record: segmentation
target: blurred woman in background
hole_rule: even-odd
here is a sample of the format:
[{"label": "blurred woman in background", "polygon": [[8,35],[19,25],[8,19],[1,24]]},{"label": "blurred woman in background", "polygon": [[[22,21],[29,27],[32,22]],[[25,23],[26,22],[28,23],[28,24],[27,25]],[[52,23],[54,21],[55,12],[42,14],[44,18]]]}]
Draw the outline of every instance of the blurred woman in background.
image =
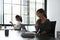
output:
[{"label": "blurred woman in background", "polygon": [[19,30],[26,31],[25,26],[24,26],[20,23],[22,23],[22,17],[18,15],[16,15],[15,18],[17,22],[15,25],[11,22],[10,22],[13,26],[15,30]]}]

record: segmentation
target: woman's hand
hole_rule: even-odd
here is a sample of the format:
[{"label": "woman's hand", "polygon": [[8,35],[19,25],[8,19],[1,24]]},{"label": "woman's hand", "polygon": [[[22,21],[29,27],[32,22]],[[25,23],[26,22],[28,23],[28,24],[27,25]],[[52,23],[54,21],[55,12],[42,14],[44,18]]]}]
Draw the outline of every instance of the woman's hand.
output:
[{"label": "woman's hand", "polygon": [[14,26],[11,20],[10,23]]},{"label": "woman's hand", "polygon": [[12,24],[13,24],[11,20],[10,22]]},{"label": "woman's hand", "polygon": [[43,35],[47,35],[47,33],[48,32],[44,31],[39,34]]}]

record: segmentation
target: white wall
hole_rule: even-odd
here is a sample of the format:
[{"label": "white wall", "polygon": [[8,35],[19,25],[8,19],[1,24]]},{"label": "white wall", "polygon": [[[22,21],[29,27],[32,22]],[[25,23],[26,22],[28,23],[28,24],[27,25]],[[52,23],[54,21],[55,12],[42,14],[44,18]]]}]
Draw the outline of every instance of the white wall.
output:
[{"label": "white wall", "polygon": [[[48,18],[52,21],[57,21],[56,26],[56,30],[54,31],[60,31],[60,0],[47,0],[47,14]],[[55,33],[56,36],[54,37],[57,37],[56,33],[58,32]]]},{"label": "white wall", "polygon": [[3,17],[2,19],[3,15],[2,17],[3,13],[3,0],[0,0],[0,24],[1,24],[3,20],[2,21]]}]

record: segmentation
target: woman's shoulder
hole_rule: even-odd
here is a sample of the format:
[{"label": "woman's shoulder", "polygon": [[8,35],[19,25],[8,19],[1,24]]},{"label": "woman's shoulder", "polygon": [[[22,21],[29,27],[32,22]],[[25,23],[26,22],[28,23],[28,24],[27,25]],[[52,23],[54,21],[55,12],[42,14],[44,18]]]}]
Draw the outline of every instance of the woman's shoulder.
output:
[{"label": "woman's shoulder", "polygon": [[50,24],[50,20],[48,19],[47,18],[46,23]]},{"label": "woman's shoulder", "polygon": [[48,22],[51,22],[49,21],[51,20],[47,19]]},{"label": "woman's shoulder", "polygon": [[15,25],[20,26],[21,24],[21,22],[17,22],[17,24]]}]

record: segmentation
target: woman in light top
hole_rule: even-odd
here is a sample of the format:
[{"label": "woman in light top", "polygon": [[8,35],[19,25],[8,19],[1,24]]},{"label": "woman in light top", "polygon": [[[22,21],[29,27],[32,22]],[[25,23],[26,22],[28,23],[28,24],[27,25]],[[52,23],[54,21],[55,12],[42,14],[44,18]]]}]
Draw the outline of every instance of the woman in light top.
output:
[{"label": "woman in light top", "polygon": [[21,24],[22,22],[22,17],[18,15],[15,16],[17,22],[18,23],[14,25],[12,22],[10,22],[13,26],[15,30],[21,30],[26,31],[25,27],[23,27],[25,26]]}]

